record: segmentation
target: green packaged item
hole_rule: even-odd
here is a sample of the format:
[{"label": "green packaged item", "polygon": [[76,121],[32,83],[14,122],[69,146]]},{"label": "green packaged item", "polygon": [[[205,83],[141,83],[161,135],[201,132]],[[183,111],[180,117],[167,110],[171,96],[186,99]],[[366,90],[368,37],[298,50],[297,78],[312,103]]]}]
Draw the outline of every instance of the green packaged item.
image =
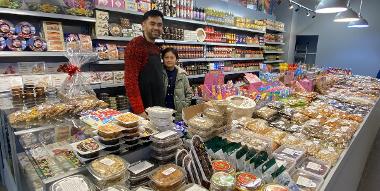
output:
[{"label": "green packaged item", "polygon": [[248,161],[254,157],[257,153],[257,151],[253,149],[251,149],[247,152],[246,157],[246,161]]},{"label": "green packaged item", "polygon": [[242,158],[245,154],[247,154],[249,150],[247,146],[243,146],[238,152],[237,150],[236,157],[237,161],[238,160]]},{"label": "green packaged item", "polygon": [[288,187],[290,191],[300,191],[300,189],[297,185],[292,179],[288,172],[286,172],[286,168],[283,166],[282,166],[279,168],[274,172],[271,175],[275,183]]},{"label": "green packaged item", "polygon": [[227,155],[231,155],[235,152],[240,148],[241,148],[241,144],[239,143],[232,142],[226,145],[222,148],[224,154],[225,152]]},{"label": "green packaged item", "polygon": [[255,169],[265,162],[268,158],[268,153],[264,151],[261,151],[250,160],[250,164],[254,166]]}]

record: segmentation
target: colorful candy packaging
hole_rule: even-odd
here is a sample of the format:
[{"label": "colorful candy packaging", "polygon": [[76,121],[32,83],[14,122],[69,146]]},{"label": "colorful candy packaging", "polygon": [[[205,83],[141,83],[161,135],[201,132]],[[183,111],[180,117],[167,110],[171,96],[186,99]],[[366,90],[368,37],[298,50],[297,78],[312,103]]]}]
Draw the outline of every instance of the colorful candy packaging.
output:
[{"label": "colorful candy packaging", "polygon": [[6,20],[1,20],[0,18],[0,37],[7,37],[11,36],[15,33],[15,29],[13,24],[10,22]]},{"label": "colorful candy packaging", "polygon": [[46,51],[47,49],[47,44],[45,40],[37,36],[35,36],[31,38],[27,41],[27,46],[33,51],[40,51],[38,52]]},{"label": "colorful candy packaging", "polygon": [[35,27],[29,23],[27,22],[21,22],[17,24],[15,28],[15,31],[17,35],[23,38],[30,38],[35,35],[36,31]]},{"label": "colorful candy packaging", "polygon": [[12,36],[8,38],[7,37],[6,43],[7,47],[12,51],[22,51],[26,49],[26,40],[23,38],[16,35],[14,35]]}]

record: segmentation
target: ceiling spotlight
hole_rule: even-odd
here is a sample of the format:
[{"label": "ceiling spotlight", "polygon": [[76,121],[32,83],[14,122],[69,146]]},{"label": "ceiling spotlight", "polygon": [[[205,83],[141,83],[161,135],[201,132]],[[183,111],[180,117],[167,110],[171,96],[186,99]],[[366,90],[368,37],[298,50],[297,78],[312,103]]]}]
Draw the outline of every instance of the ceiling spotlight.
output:
[{"label": "ceiling spotlight", "polygon": [[335,13],[342,12],[347,10],[347,0],[321,0],[317,6],[315,11],[317,12],[315,13]]},{"label": "ceiling spotlight", "polygon": [[343,12],[338,13],[335,17],[334,22],[347,22],[358,21],[359,19],[359,17],[357,13],[350,8],[347,8],[349,9]]},{"label": "ceiling spotlight", "polygon": [[348,28],[364,28],[369,27],[368,21],[365,19],[361,17],[360,16],[359,20],[350,22],[349,21]]},{"label": "ceiling spotlight", "polygon": [[308,17],[311,15],[309,11],[308,11],[306,15]]},{"label": "ceiling spotlight", "polygon": [[289,9],[293,9],[294,8],[293,4],[290,3],[289,5]]},{"label": "ceiling spotlight", "polygon": [[298,7],[293,11],[298,12],[299,11],[299,7]]},{"label": "ceiling spotlight", "polygon": [[369,27],[368,21],[361,16],[361,12],[363,1],[364,0],[361,0],[359,11],[358,18],[359,16],[359,20],[355,21],[353,21],[349,22],[348,27],[351,28],[364,28]]},{"label": "ceiling spotlight", "polygon": [[348,0],[347,7],[348,9],[346,11],[338,13],[335,17],[334,22],[347,22],[358,21],[359,19],[359,17],[357,13],[350,8],[350,0]]},{"label": "ceiling spotlight", "polygon": [[314,19],[316,17],[315,13],[312,17]]}]

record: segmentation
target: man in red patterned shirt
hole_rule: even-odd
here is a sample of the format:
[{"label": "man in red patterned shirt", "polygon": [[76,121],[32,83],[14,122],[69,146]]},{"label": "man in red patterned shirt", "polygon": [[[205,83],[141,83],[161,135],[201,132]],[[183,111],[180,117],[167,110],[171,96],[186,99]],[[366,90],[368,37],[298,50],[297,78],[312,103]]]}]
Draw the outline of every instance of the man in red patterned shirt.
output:
[{"label": "man in red patterned shirt", "polygon": [[163,32],[163,15],[160,11],[154,10],[144,13],[142,26],[143,30],[143,36],[135,37],[127,46],[125,50],[125,84],[126,92],[130,102],[132,112],[146,118],[145,108],[153,106],[165,106],[165,98],[166,92],[164,92],[163,71],[163,67],[161,63],[160,52],[160,48],[155,44],[155,40],[159,38]]}]

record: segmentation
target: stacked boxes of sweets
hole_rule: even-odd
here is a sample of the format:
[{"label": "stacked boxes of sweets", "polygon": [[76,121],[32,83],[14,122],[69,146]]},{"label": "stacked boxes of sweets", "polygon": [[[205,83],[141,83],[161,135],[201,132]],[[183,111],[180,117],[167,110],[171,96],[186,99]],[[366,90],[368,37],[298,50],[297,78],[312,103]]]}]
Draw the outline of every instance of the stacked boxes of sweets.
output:
[{"label": "stacked boxes of sweets", "polygon": [[174,131],[170,130],[168,130],[151,136],[150,140],[152,141],[151,147],[153,151],[152,156],[155,160],[156,159],[159,163],[164,164],[171,162],[173,162],[176,154],[177,149],[179,149],[183,147],[183,143],[178,133]]},{"label": "stacked boxes of sweets", "polygon": [[128,169],[130,176],[127,182],[127,185],[129,189],[134,190],[139,187],[141,186],[145,186],[149,185],[150,181],[149,175],[150,176],[151,175],[153,171],[156,167],[157,166],[148,161],[138,161],[138,162],[131,164],[131,165]]},{"label": "stacked boxes of sweets", "polygon": [[156,106],[153,107],[147,108],[146,111],[148,113],[149,119],[152,125],[158,129],[159,131],[163,131],[167,130],[174,129],[175,125],[173,122],[174,120],[173,114],[176,112],[172,109]]},{"label": "stacked boxes of sweets", "polygon": [[122,158],[118,156],[114,155],[110,154],[112,155],[107,155],[97,159],[93,161],[88,165],[88,169],[90,173],[93,177],[93,179],[96,185],[101,189],[108,188],[106,187],[117,185],[125,186],[125,183],[129,176],[128,167],[129,167],[129,163],[128,163]]},{"label": "stacked boxes of sweets", "polygon": [[0,51],[4,50],[15,51],[22,51],[26,50],[35,51],[47,51],[47,45],[46,41],[42,38],[36,35],[36,28],[31,24],[27,22],[21,22],[14,25],[10,22],[6,20],[0,19],[0,26],[2,26],[0,30]]},{"label": "stacked boxes of sweets", "polygon": [[109,34],[109,13],[107,12],[96,10],[95,14],[96,16],[95,33],[98,36],[108,36]]},{"label": "stacked boxes of sweets", "polygon": [[118,124],[122,126],[122,132],[124,136],[124,138],[125,144],[129,146],[130,147],[134,146],[139,143],[140,134],[139,131],[139,127],[140,117],[131,113],[124,113],[115,117],[116,121],[118,121]]}]

